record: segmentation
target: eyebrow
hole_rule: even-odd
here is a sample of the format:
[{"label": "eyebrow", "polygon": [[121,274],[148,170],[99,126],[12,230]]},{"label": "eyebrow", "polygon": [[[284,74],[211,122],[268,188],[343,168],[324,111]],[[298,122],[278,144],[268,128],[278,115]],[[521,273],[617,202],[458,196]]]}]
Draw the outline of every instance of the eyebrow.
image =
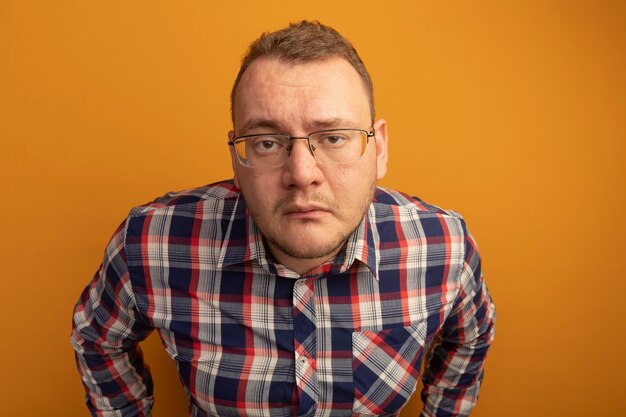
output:
[{"label": "eyebrow", "polygon": [[337,128],[348,128],[355,127],[359,124],[354,121],[346,119],[344,118],[339,117],[333,118],[315,121],[311,124],[317,129],[320,130],[324,129]]},{"label": "eyebrow", "polygon": [[279,124],[271,120],[263,119],[252,119],[245,122],[241,127],[241,132],[245,132],[256,129],[263,128],[267,128],[272,130],[279,131],[280,129]]},{"label": "eyebrow", "polygon": [[[319,130],[338,128],[345,128],[358,127],[357,123],[341,117],[316,120],[306,124],[310,127],[311,132]],[[240,132],[248,132],[252,130],[266,128],[275,132],[286,133],[287,129],[283,129],[281,123],[267,119],[252,119],[245,122],[241,127]]]}]

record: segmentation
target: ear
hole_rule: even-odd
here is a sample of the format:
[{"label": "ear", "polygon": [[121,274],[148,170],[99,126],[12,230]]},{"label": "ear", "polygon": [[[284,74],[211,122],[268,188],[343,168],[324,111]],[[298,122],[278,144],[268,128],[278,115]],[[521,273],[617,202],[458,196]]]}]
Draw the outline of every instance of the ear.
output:
[{"label": "ear", "polygon": [[387,172],[388,150],[388,143],[387,124],[384,119],[378,119],[373,126],[375,130],[376,159],[377,161],[377,174],[376,179],[380,180],[384,178]]},{"label": "ear", "polygon": [[[234,183],[237,188],[241,188],[239,186],[239,182],[237,178],[238,159],[237,158],[235,151],[234,146],[229,146],[229,148],[231,159],[231,164],[233,172],[233,177]],[[233,139],[235,135],[233,130],[232,130],[228,132],[229,141]]]}]

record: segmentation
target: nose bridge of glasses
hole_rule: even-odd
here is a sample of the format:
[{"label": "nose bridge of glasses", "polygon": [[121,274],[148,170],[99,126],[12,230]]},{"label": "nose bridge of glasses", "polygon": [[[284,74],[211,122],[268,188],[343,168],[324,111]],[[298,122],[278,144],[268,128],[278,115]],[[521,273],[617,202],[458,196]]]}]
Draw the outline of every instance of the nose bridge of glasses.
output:
[{"label": "nose bridge of glasses", "polygon": [[310,137],[311,136],[288,136],[289,140],[288,151],[288,156],[291,156],[294,144],[293,143],[294,140],[305,140],[307,144],[305,144],[309,151],[311,155],[315,157],[315,146],[311,144]]}]

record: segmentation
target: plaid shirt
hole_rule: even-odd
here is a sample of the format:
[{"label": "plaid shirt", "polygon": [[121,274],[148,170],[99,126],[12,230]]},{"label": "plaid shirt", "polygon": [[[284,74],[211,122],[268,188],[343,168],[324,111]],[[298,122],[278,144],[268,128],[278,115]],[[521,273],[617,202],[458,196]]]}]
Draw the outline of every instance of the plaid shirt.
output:
[{"label": "plaid shirt", "polygon": [[416,388],[425,356],[423,416],[466,416],[474,406],[482,378],[484,360],[493,337],[494,308],[482,278],[480,260],[475,244],[461,217],[400,193],[378,188],[364,220],[348,240],[344,250],[331,261],[301,276],[274,261],[248,212],[243,199],[231,181],[166,196],[132,210],[107,247],[102,265],[75,307],[72,341],[93,416],[149,416],[152,403],[152,381],[138,345],[155,328],[176,365],[190,401],[191,416],[320,416],[397,415]]}]

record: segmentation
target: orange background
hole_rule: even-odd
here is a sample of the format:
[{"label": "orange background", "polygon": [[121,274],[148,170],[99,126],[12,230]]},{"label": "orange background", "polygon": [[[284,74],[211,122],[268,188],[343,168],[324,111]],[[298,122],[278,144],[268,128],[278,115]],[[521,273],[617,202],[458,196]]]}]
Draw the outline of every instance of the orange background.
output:
[{"label": "orange background", "polygon": [[[405,191],[464,214],[481,248],[487,282],[498,307],[497,337],[489,358],[481,398],[473,416],[625,416],[626,369],[623,258],[625,250],[626,5],[623,1],[403,2],[317,0],[310,3],[289,1],[161,2],[15,1],[0,1],[0,165],[4,203],[1,207],[0,397],[3,416],[87,416],[69,339],[72,306],[99,264],[106,241],[131,207],[169,191],[205,184],[231,176],[225,134],[230,128],[228,94],[245,47],[260,33],[306,17],[333,25],[355,44],[372,73],[379,116],[387,118],[390,129],[390,168],[383,185]],[[173,366],[154,335],[143,345],[156,381],[155,417],[184,416],[187,406]],[[416,395],[402,416],[414,415],[420,403]]]}]

